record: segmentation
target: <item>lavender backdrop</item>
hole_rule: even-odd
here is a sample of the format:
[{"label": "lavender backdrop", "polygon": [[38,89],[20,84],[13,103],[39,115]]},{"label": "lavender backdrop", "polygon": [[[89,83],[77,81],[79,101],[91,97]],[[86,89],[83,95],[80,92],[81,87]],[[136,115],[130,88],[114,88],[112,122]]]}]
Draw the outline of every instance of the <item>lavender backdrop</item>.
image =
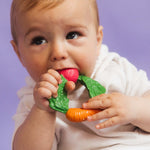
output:
[{"label": "lavender backdrop", "polygon": [[[149,7],[150,5],[150,1],[148,0],[98,0],[98,5],[100,12],[101,23],[104,27],[104,38],[103,42],[107,44],[112,51],[116,51],[121,55],[129,59],[137,68],[141,68],[147,71],[150,80],[150,63],[149,59],[150,55],[150,11]],[[0,53],[0,81],[1,79],[0,86],[0,150],[11,150],[11,138],[13,131],[14,126],[14,122],[12,121],[12,117],[16,110],[19,101],[16,94],[16,91],[25,85],[24,79],[27,74],[25,70],[21,65],[18,60],[18,59],[13,51],[9,41],[11,40],[10,30],[9,13],[10,8],[11,0],[1,0],[0,11],[0,44],[1,48]]]}]

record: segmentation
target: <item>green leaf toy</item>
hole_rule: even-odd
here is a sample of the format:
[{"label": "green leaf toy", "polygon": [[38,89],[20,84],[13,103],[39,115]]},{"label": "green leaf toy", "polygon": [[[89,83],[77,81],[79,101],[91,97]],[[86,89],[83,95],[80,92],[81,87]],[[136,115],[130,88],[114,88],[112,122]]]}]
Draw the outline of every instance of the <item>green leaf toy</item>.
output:
[{"label": "green leaf toy", "polygon": [[[69,109],[69,99],[67,97],[67,91],[65,89],[65,85],[67,81],[67,79],[71,80],[70,74],[72,76],[73,76],[73,80],[74,82],[78,81],[79,82],[86,87],[89,93],[89,97],[91,98],[97,96],[106,92],[106,89],[98,82],[86,76],[82,75],[77,75],[77,69],[72,69],[71,72],[68,68],[67,70],[67,74],[66,71],[62,70],[66,73],[62,73],[61,76],[62,82],[59,86],[58,90],[58,94],[57,98],[51,97],[53,98],[49,99],[50,105],[51,108],[55,110],[63,113],[66,114]],[[74,77],[73,75],[74,73],[76,77]],[[75,79],[76,78],[78,79]]]}]

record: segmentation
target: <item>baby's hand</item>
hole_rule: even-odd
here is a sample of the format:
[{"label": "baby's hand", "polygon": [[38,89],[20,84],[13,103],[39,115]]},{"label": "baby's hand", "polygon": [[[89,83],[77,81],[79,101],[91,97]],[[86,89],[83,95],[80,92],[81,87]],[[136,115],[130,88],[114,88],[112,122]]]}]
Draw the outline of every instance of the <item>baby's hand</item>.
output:
[{"label": "baby's hand", "polygon": [[132,97],[126,96],[122,94],[118,93],[113,93],[111,94],[104,94],[91,98],[88,102],[83,104],[83,108],[88,109],[99,109],[103,111],[101,111],[89,117],[88,116],[88,121],[92,121],[106,119],[105,121],[97,125],[96,126],[97,129],[107,128],[108,127],[120,124],[121,125],[131,123],[137,117],[137,113],[138,111],[136,105],[137,97]]},{"label": "baby's hand", "polygon": [[39,108],[43,110],[50,111],[52,112],[53,110],[49,108],[49,103],[48,99],[50,99],[53,95],[53,97],[57,97],[57,94],[58,86],[61,82],[61,78],[60,74],[56,71],[52,69],[49,69],[46,74],[41,75],[39,82],[38,81],[34,89],[34,95],[35,105]]}]

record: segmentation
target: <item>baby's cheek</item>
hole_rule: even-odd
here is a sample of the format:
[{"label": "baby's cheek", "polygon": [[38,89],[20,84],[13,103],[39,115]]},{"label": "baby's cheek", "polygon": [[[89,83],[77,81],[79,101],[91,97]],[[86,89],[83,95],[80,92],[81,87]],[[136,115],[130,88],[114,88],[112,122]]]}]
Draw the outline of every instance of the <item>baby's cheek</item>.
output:
[{"label": "baby's cheek", "polygon": [[28,72],[33,79],[33,80],[37,82],[38,81],[39,81],[42,74],[47,72],[46,68],[45,70],[41,68],[41,69],[37,67],[35,67],[33,68],[28,69]]},{"label": "baby's cheek", "polygon": [[89,77],[90,77],[94,70],[95,64],[94,62],[89,61],[85,61],[85,62],[82,67],[83,73],[85,75]]},{"label": "baby's cheek", "polygon": [[86,75],[86,76],[90,76],[92,73],[93,72],[96,61],[96,57],[95,54],[92,54],[87,51],[88,52],[80,53],[74,57],[76,63],[79,68],[80,73]]}]

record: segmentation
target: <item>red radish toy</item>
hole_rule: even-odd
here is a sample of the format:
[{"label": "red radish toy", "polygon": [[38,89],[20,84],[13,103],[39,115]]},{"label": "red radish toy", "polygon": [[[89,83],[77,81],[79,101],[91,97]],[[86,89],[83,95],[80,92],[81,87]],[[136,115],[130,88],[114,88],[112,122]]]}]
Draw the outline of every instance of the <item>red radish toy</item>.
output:
[{"label": "red radish toy", "polygon": [[61,74],[69,81],[77,82],[79,75],[78,69],[74,68],[71,68],[67,69],[59,70],[58,72]]}]

